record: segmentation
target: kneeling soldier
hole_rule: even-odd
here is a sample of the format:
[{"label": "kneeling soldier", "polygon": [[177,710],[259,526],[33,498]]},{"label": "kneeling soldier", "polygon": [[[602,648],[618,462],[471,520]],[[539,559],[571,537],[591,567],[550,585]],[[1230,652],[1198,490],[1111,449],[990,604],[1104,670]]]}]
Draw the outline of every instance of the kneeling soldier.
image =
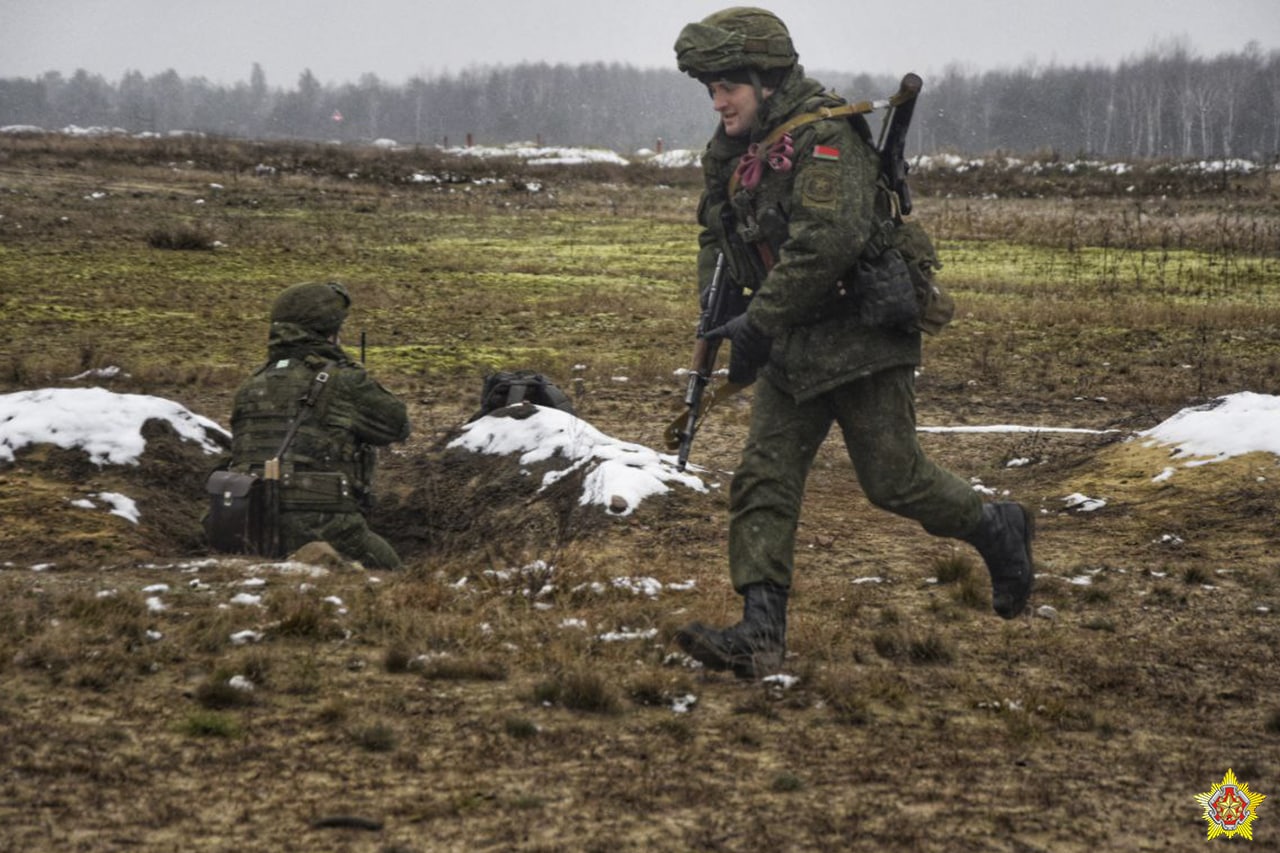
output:
[{"label": "kneeling soldier", "polygon": [[340,348],[339,334],[352,300],[340,283],[302,283],[284,289],[273,305],[266,362],[237,390],[232,415],[232,471],[278,480],[278,515],[271,520],[281,553],[289,553],[310,541],[324,540],[346,557],[371,567],[398,568],[402,561],[388,542],[368,528],[364,515],[372,505],[372,487],[377,447],[407,439],[410,429],[405,404],[386,390]]}]

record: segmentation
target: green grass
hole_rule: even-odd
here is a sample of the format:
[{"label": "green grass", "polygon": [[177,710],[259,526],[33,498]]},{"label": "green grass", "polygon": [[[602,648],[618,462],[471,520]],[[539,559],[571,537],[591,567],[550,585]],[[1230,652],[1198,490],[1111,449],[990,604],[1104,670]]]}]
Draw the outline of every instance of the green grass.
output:
[{"label": "green grass", "polygon": [[213,711],[196,711],[188,714],[181,722],[179,728],[181,732],[193,737],[224,738],[229,739],[239,737],[242,732],[240,724],[230,716]]},{"label": "green grass", "polygon": [[959,290],[1021,294],[1034,299],[1124,298],[1142,300],[1158,297],[1187,302],[1224,299],[1274,307],[1280,304],[1280,261],[1266,256],[1239,256],[1227,261],[1220,252],[1188,249],[1172,250],[1086,246],[1072,249],[998,240],[947,240],[938,248],[944,263],[944,280]]}]

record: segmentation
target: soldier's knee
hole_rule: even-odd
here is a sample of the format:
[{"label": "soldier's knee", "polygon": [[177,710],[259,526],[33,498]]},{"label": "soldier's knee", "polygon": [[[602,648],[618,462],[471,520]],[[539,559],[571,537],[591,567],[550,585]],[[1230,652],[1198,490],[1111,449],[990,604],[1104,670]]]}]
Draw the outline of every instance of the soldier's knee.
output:
[{"label": "soldier's knee", "polygon": [[869,478],[861,483],[863,491],[870,503],[877,508],[897,513],[908,507],[917,500],[920,492],[919,484],[904,476],[899,478],[891,477]]},{"label": "soldier's knee", "polygon": [[381,536],[371,531],[366,530],[363,543],[364,558],[360,561],[371,568],[394,570],[402,568],[403,562],[394,548]]},{"label": "soldier's knee", "polygon": [[381,548],[372,548],[368,549],[370,567],[380,568],[390,570],[397,570],[403,568],[403,562],[396,551],[383,541]]}]

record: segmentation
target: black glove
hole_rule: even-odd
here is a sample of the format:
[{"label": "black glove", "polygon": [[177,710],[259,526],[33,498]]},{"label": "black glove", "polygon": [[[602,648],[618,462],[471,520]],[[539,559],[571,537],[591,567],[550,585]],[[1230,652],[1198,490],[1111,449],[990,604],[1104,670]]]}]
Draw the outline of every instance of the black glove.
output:
[{"label": "black glove", "polygon": [[730,382],[746,386],[752,384],[756,379],[759,369],[767,363],[772,343],[772,339],[761,332],[750,323],[745,312],[734,317],[723,325],[709,331],[704,336],[709,340],[729,339],[731,346],[728,378]]}]

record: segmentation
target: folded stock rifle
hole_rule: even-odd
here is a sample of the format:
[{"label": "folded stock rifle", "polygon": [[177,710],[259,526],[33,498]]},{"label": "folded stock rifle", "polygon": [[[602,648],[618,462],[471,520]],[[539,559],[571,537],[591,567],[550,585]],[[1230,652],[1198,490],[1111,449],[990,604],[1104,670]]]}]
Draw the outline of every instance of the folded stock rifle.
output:
[{"label": "folded stock rifle", "polygon": [[[718,256],[705,307],[700,317],[695,338],[693,358],[684,400],[684,408],[676,418],[667,425],[664,434],[666,449],[677,452],[677,470],[685,470],[694,437],[706,413],[719,401],[733,395],[746,386],[736,383],[726,382],[707,392],[721,340],[707,341],[706,333],[723,325],[734,316],[728,312],[745,304],[743,298],[731,298],[733,286],[726,282],[725,257],[722,251]],[[922,87],[922,80],[916,73],[908,73],[902,78],[898,91],[888,98],[862,101],[802,114],[793,118],[771,132],[759,146],[764,151],[785,134],[803,125],[826,119],[864,114],[883,109],[887,110],[877,147],[880,155],[880,170],[898,205],[897,215],[910,214],[912,205],[907,179],[908,165],[905,159],[905,144],[917,97]]]},{"label": "folded stock rifle", "polygon": [[742,387],[731,383],[720,386],[704,404],[704,394],[714,370],[721,339],[708,340],[706,333],[719,327],[730,319],[731,306],[740,301],[729,298],[730,287],[726,281],[725,271],[726,261],[724,253],[720,252],[717,257],[713,277],[707,292],[706,305],[700,316],[695,339],[693,359],[684,400],[685,409],[666,429],[665,437],[668,450],[677,450],[677,468],[681,471],[685,470],[693,439],[701,417],[711,406],[717,395],[733,394]]}]

